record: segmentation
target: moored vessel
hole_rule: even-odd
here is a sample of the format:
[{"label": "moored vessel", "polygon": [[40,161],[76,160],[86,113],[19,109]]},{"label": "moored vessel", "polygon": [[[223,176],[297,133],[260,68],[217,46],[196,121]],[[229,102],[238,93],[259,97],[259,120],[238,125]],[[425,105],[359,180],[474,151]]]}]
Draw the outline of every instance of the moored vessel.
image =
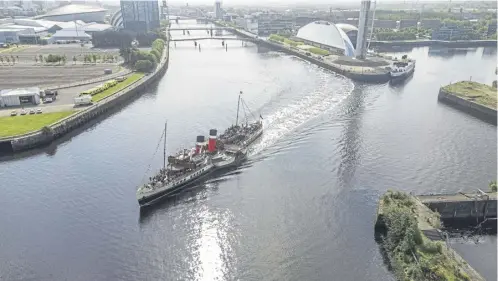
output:
[{"label": "moored vessel", "polygon": [[391,82],[399,82],[403,81],[411,75],[412,75],[415,69],[415,61],[411,60],[403,60],[405,61],[394,62],[391,69],[390,74],[391,78]]}]

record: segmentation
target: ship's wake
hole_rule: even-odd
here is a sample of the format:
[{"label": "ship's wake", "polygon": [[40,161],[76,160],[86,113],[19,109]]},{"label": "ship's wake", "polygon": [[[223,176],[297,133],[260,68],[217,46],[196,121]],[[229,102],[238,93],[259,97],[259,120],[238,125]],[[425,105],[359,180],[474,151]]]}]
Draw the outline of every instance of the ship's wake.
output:
[{"label": "ship's wake", "polygon": [[353,91],[354,85],[350,80],[321,69],[319,69],[317,74],[319,75],[319,85],[312,91],[307,94],[295,98],[288,103],[265,114],[264,125],[264,132],[262,136],[250,149],[250,156],[256,155],[279,141],[286,135],[295,130],[300,126],[325,112],[333,109]]}]

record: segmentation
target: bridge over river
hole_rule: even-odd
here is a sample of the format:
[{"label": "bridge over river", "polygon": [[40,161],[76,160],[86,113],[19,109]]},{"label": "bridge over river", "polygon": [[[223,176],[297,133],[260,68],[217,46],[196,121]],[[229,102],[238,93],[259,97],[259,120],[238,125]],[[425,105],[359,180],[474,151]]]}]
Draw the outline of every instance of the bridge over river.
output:
[{"label": "bridge over river", "polygon": [[201,37],[199,38],[186,38],[176,39],[172,38],[169,40],[174,42],[187,41],[193,41],[210,40],[214,40],[233,41],[245,41],[254,42],[258,39],[250,38],[246,38],[222,37]]}]

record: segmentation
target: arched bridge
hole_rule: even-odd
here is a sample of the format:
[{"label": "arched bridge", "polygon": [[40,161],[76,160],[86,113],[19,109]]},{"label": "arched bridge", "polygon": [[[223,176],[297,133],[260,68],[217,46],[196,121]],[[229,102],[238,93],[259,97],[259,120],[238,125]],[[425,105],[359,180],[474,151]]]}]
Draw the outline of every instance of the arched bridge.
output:
[{"label": "arched bridge", "polygon": [[242,41],[255,42],[258,40],[254,38],[243,38],[223,37],[201,37],[199,38],[187,38],[175,39],[171,38],[170,41],[176,42],[187,41],[193,41],[210,40],[214,40],[233,41]]}]

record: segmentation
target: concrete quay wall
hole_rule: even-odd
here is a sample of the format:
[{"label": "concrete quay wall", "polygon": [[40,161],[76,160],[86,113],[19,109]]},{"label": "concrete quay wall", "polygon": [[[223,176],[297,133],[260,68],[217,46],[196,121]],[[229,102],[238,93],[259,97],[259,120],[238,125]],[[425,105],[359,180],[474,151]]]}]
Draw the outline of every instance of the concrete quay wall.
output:
[{"label": "concrete quay wall", "polygon": [[458,48],[481,47],[497,47],[497,40],[476,40],[454,41],[430,40],[414,40],[412,41],[371,41],[370,44],[371,47],[380,47],[403,46],[421,47],[430,46],[436,46],[452,48]]},{"label": "concrete quay wall", "polygon": [[457,96],[447,91],[442,88],[440,88],[438,96],[438,100],[454,107],[470,114],[492,124],[497,125],[497,112],[496,110],[467,100]]},{"label": "concrete quay wall", "polygon": [[[335,72],[345,76],[353,80],[361,82],[374,83],[387,83],[390,79],[390,73],[358,73],[345,70],[321,60],[315,59],[314,57],[308,56],[298,51],[288,48],[277,43],[271,42],[267,40],[257,39],[254,42],[262,46],[264,46],[270,49],[281,51],[287,54],[293,55],[317,65],[321,67]],[[244,33],[236,29],[230,30],[235,34],[242,37],[247,38],[252,38]]]},{"label": "concrete quay wall", "polygon": [[104,99],[81,111],[57,122],[40,130],[20,136],[16,136],[9,139],[4,139],[0,140],[0,152],[17,152],[33,148],[50,143],[56,139],[86,123],[100,115],[108,111],[138,95],[144,92],[145,89],[164,75],[168,67],[169,61],[169,42],[166,42],[164,53],[161,61],[154,72],[130,85],[126,88],[115,94]]}]

